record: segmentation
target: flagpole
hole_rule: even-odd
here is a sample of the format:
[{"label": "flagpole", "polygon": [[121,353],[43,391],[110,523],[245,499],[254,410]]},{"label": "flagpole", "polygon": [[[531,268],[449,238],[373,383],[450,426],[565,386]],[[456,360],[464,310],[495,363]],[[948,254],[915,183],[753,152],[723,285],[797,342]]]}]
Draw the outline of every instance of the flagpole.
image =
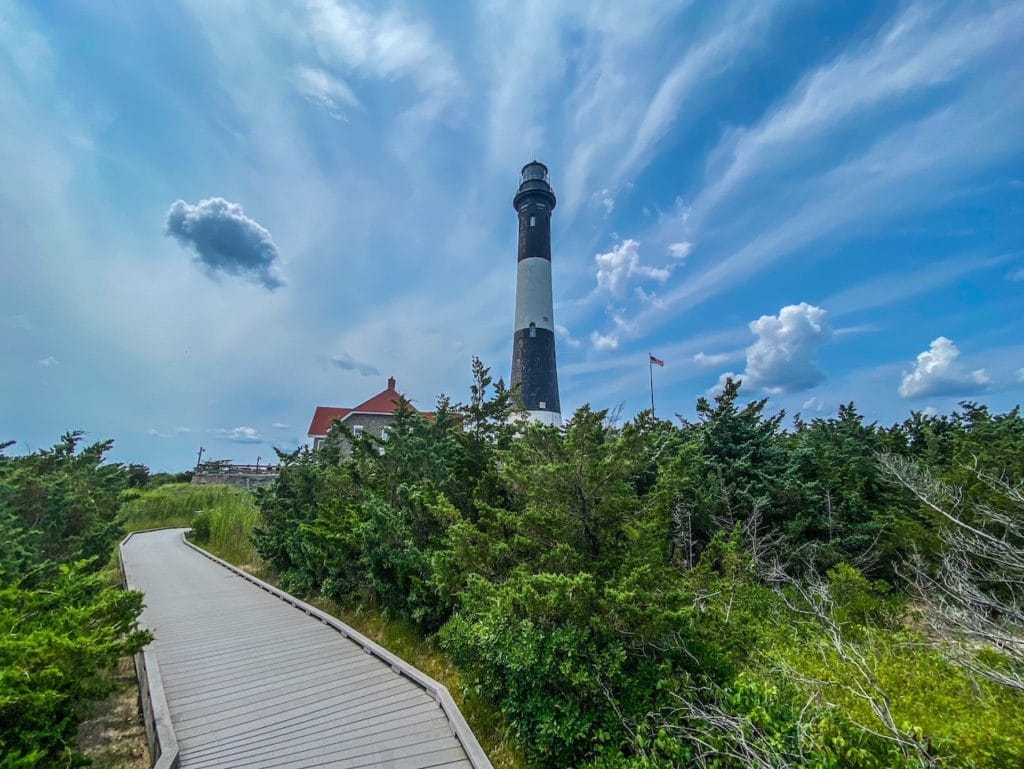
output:
[{"label": "flagpole", "polygon": [[653,384],[653,355],[649,352],[649,371],[650,381],[651,403],[652,419],[655,415],[655,406]]}]

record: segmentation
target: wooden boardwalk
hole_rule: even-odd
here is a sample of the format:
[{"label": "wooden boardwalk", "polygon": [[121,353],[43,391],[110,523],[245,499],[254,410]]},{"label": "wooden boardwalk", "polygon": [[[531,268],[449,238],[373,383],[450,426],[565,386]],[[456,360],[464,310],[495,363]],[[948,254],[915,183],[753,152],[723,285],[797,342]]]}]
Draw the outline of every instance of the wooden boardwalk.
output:
[{"label": "wooden boardwalk", "polygon": [[182,529],[136,533],[122,544],[122,561],[128,585],[146,593],[142,624],[153,631],[157,639],[147,652],[155,656],[183,769],[245,767],[252,769],[387,767],[391,769],[478,769],[491,767],[444,689],[348,628],[298,601],[285,594],[274,594],[257,580],[251,581],[182,541]]}]

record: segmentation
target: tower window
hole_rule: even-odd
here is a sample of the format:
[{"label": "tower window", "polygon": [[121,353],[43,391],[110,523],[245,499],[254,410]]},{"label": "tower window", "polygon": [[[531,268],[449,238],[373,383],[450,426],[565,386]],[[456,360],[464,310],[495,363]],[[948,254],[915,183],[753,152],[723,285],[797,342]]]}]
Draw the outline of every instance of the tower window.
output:
[{"label": "tower window", "polygon": [[530,216],[529,225],[531,228],[535,226],[536,221],[536,217],[534,216]]},{"label": "tower window", "polygon": [[536,326],[535,322],[531,322],[529,328],[529,335],[531,338],[536,337]]}]

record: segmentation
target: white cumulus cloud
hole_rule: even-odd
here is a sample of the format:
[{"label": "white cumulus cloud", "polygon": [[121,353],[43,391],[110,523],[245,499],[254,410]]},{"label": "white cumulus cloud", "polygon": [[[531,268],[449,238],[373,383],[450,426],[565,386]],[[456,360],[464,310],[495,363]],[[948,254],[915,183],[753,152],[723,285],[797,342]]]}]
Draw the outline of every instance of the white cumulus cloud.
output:
[{"label": "white cumulus cloud", "polygon": [[938,395],[969,395],[984,389],[990,382],[990,378],[984,369],[969,371],[958,362],[960,351],[949,337],[940,336],[931,342],[929,349],[918,354],[914,368],[911,372],[904,372],[898,392],[904,398],[911,398]]},{"label": "white cumulus cloud", "polygon": [[781,308],[778,316],[765,315],[750,324],[750,329],[759,339],[747,349],[747,368],[745,379],[748,384],[774,393],[799,391],[816,385],[826,377],[816,366],[815,355],[817,350],[831,335],[824,309],[803,302]]},{"label": "white cumulus cloud", "polygon": [[59,361],[52,356],[48,356],[48,357],[41,359],[37,362],[39,366],[46,367],[51,367],[59,365]]},{"label": "white cumulus cloud", "polygon": [[614,335],[603,335],[596,331],[593,331],[590,336],[592,345],[595,350],[602,351],[613,351],[618,349],[619,343],[618,337]]},{"label": "white cumulus cloud", "polygon": [[627,238],[608,252],[596,254],[595,259],[598,268],[596,277],[599,288],[615,296],[622,296],[630,278],[638,276],[664,282],[671,275],[671,268],[667,267],[658,268],[640,264],[639,241]]},{"label": "white cumulus cloud", "polygon": [[806,411],[821,412],[825,410],[825,404],[823,400],[817,396],[813,396],[805,401],[802,406],[802,409]]},{"label": "white cumulus cloud", "polygon": [[817,350],[832,334],[826,319],[825,309],[803,302],[781,308],[778,315],[765,315],[750,323],[749,327],[758,339],[746,349],[746,371],[742,374],[722,374],[722,381],[727,377],[740,378],[748,386],[773,394],[802,391],[819,384],[826,376],[818,369],[815,358]]},{"label": "white cumulus cloud", "polygon": [[575,348],[579,348],[582,344],[580,340],[573,337],[569,329],[564,325],[555,323],[555,331],[559,338],[571,347]]},{"label": "white cumulus cloud", "polygon": [[671,243],[668,247],[668,252],[672,257],[681,261],[684,260],[692,252],[693,244],[685,241]]}]

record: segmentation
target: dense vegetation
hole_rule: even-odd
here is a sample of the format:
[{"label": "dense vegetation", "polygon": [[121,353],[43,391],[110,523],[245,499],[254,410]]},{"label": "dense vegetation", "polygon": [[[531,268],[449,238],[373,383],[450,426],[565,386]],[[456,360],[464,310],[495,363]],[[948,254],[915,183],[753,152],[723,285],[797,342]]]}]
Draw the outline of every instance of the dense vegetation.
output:
[{"label": "dense vegetation", "polygon": [[5,457],[0,446],[0,627],[0,768],[73,767],[87,762],[74,748],[76,731],[90,704],[110,691],[112,679],[109,674],[119,659],[140,649],[150,637],[136,626],[142,607],[142,594],[112,588],[110,574],[103,573],[122,528],[117,516],[122,494],[134,484],[148,482],[148,472],[103,462],[110,441],[81,447],[81,434],[71,432],[52,448],[21,457]]},{"label": "dense vegetation", "polygon": [[1024,763],[1024,623],[1020,615],[1024,571],[1023,420],[1017,410],[999,416],[968,402],[949,417],[918,414],[891,428],[866,423],[851,403],[831,419],[797,420],[783,429],[783,415],[769,416],[763,399],[743,404],[732,381],[713,401],[699,400],[696,422],[655,419],[649,412],[618,425],[605,412],[583,407],[560,429],[516,422],[511,394],[477,361],[470,403],[456,407],[443,398],[432,421],[401,409],[386,442],[334,428],[321,451],[285,455],[279,482],[260,494],[255,546],[288,590],[371,607],[414,626],[451,656],[471,688],[494,703],[535,767],[653,767],[1006,767]]},{"label": "dense vegetation", "polygon": [[561,430],[517,422],[512,395],[477,362],[470,403],[456,406],[442,398],[433,421],[401,409],[386,442],[335,427],[322,450],[284,455],[281,479],[256,497],[232,488],[189,486],[187,476],[153,476],[142,466],[103,463],[110,442],[86,446],[72,433],[51,450],[0,459],[0,769],[82,765],[73,737],[88,704],[109,691],[113,663],[148,641],[136,624],[142,597],[111,588],[110,554],[124,530],[191,523],[197,541],[236,563],[263,562],[287,589],[348,607],[349,616],[383,618],[441,651],[458,669],[464,696],[490,702],[532,766],[649,769],[657,767],[1002,767],[1024,765],[1024,421],[1017,410],[998,415],[970,402],[948,417],[917,414],[891,428],[867,423],[850,403],[833,418],[785,423],[760,400],[744,403],[734,382],[712,401],[699,400],[695,422],[662,420],[645,413],[624,424],[585,406]]}]

